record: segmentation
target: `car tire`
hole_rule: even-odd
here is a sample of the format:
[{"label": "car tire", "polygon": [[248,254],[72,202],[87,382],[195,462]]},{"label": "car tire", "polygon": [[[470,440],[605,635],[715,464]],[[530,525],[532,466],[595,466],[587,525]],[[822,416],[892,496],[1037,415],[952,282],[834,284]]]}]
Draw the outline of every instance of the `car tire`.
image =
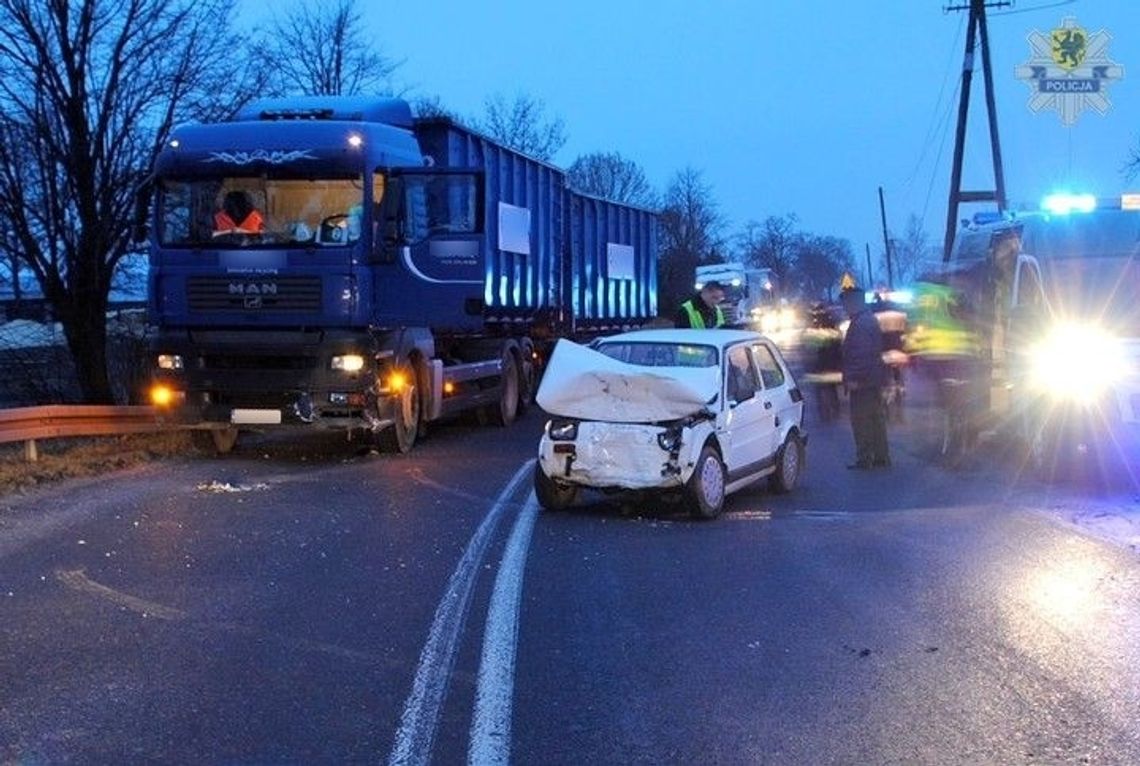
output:
[{"label": "car tire", "polygon": [[789,433],[783,444],[776,453],[776,471],[769,476],[769,487],[773,492],[784,494],[791,492],[798,484],[803,469],[805,452],[803,440],[795,433]]},{"label": "car tire", "polygon": [[695,469],[685,487],[686,502],[692,515],[700,519],[714,519],[722,513],[725,501],[726,473],[722,458],[712,446],[706,444],[702,449],[696,463]]},{"label": "car tire", "polygon": [[564,510],[574,503],[578,494],[578,486],[571,484],[558,482],[547,476],[543,470],[540,463],[535,462],[534,487],[536,497],[541,507],[548,511],[559,511]]}]

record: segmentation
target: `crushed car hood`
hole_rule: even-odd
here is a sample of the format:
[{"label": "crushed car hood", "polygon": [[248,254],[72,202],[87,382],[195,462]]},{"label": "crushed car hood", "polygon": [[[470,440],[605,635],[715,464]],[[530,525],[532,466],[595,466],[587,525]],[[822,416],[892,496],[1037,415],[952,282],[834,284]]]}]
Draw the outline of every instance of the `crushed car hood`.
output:
[{"label": "crushed car hood", "polygon": [[720,393],[720,367],[649,367],[624,363],[581,345],[563,339],[558,341],[535,398],[540,407],[549,414],[580,419],[627,423],[652,423],[683,418],[706,408]]}]

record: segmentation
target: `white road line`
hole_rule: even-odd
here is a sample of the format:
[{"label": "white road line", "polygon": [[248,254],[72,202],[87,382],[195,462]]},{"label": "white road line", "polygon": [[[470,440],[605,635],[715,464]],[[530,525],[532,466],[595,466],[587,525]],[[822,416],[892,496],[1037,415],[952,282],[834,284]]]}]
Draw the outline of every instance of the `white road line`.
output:
[{"label": "white road line", "polygon": [[519,615],[525,566],[532,533],[538,511],[537,502],[532,494],[515,522],[495,582],[489,608],[476,690],[476,698],[468,752],[468,763],[477,766],[510,763],[512,709]]},{"label": "white road line", "polygon": [[471,592],[490,538],[519,486],[533,471],[533,459],[524,464],[508,483],[470,540],[448,583],[436,612],[418,663],[411,691],[405,705],[388,763],[394,765],[429,764],[442,706],[447,692],[459,642],[469,605]]}]

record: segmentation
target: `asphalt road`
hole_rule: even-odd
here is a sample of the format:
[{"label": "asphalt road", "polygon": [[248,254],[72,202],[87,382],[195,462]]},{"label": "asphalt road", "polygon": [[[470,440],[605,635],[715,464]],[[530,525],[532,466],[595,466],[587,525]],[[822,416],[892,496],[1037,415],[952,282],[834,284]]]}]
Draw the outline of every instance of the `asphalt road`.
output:
[{"label": "asphalt road", "polygon": [[696,523],[665,502],[591,497],[568,513],[539,514],[530,493],[529,470],[542,420],[537,411],[507,430],[460,424],[439,427],[407,457],[362,453],[331,435],[252,440],[228,458],[159,465],[0,500],[0,762],[387,763],[911,763],[1140,763],[1140,569],[1135,554],[1080,535],[1035,511],[1042,495],[996,446],[955,467],[938,460],[935,434],[915,400],[905,422],[891,427],[894,467],[888,471],[847,472],[851,438],[845,423],[812,425],[806,482],[790,496],[773,496],[761,488],[732,496],[724,518]]}]

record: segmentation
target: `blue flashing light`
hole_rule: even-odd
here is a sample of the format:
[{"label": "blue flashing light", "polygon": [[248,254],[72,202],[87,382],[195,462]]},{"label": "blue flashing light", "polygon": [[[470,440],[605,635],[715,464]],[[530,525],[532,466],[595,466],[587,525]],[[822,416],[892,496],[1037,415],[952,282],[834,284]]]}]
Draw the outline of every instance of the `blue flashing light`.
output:
[{"label": "blue flashing light", "polygon": [[1089,213],[1096,209],[1097,203],[1096,197],[1090,194],[1074,194],[1062,192],[1048,195],[1042,200],[1041,206],[1043,210],[1056,215],[1068,215],[1072,213]]}]

